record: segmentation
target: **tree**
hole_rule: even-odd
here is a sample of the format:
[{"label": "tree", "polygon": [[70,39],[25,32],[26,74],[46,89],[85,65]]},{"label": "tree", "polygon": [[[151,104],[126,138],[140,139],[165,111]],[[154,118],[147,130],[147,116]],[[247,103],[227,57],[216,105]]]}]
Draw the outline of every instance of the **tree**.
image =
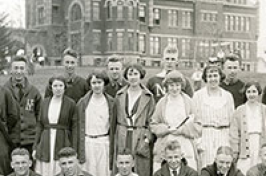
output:
[{"label": "tree", "polygon": [[5,67],[7,62],[5,58],[5,57],[7,53],[9,48],[11,48],[13,42],[11,38],[11,32],[10,28],[7,27],[8,24],[7,19],[8,15],[2,13],[1,15],[0,13],[0,70],[1,70]]}]

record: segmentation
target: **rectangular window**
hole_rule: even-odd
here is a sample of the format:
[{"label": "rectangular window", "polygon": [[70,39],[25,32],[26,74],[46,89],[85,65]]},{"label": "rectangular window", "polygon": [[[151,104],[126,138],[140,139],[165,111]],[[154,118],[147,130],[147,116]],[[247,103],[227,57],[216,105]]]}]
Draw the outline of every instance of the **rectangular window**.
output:
[{"label": "rectangular window", "polygon": [[130,4],[128,6],[128,19],[131,20],[133,19],[134,12],[133,9],[134,9],[133,2],[129,2]]},{"label": "rectangular window", "polygon": [[183,11],[182,14],[182,28],[192,28],[192,12]]},{"label": "rectangular window", "polygon": [[169,45],[173,46],[178,47],[178,39],[176,38],[168,38],[168,45]]},{"label": "rectangular window", "polygon": [[230,31],[234,31],[234,17],[232,16],[230,16]]},{"label": "rectangular window", "polygon": [[38,10],[38,24],[40,25],[44,24],[44,7],[39,7]]},{"label": "rectangular window", "polygon": [[94,32],[93,35],[93,47],[94,51],[101,51],[101,33],[99,32]]},{"label": "rectangular window", "polygon": [[161,19],[160,13],[160,9],[155,9],[153,10],[154,16],[154,20],[153,18],[154,25],[160,25],[160,17]]},{"label": "rectangular window", "polygon": [[117,51],[123,51],[123,33],[119,32],[118,34],[117,32]]},{"label": "rectangular window", "polygon": [[107,33],[107,50],[109,51],[113,51],[113,37],[112,33]]},{"label": "rectangular window", "polygon": [[225,30],[228,31],[229,31],[229,25],[228,16],[226,14],[225,19]]},{"label": "rectangular window", "polygon": [[100,20],[100,2],[93,2],[93,20]]},{"label": "rectangular window", "polygon": [[123,19],[123,9],[124,7],[122,3],[121,5],[117,5],[117,19]]},{"label": "rectangular window", "polygon": [[132,32],[129,32],[128,35],[128,45],[129,51],[134,51],[134,37]]},{"label": "rectangular window", "polygon": [[170,27],[174,27],[178,26],[178,11],[174,10],[168,10],[168,26]]},{"label": "rectangular window", "polygon": [[160,38],[158,37],[151,37],[150,40],[150,54],[152,55],[156,55],[160,54],[160,49],[161,51],[160,44]]},{"label": "rectangular window", "polygon": [[250,18],[248,17],[246,17],[246,29],[245,29],[247,32],[250,31]]},{"label": "rectangular window", "polygon": [[139,34],[139,50],[141,54],[147,53],[146,52],[146,39],[145,35],[141,34],[140,36]]},{"label": "rectangular window", "polygon": [[141,22],[145,22],[145,6],[139,6],[139,19]]},{"label": "rectangular window", "polygon": [[57,24],[60,23],[60,11],[58,10],[60,10],[58,5],[53,5],[52,8],[52,22],[53,24]]},{"label": "rectangular window", "polygon": [[188,57],[189,56],[190,48],[190,39],[182,39],[182,46],[181,51],[182,49],[181,53],[182,51],[182,57]]}]

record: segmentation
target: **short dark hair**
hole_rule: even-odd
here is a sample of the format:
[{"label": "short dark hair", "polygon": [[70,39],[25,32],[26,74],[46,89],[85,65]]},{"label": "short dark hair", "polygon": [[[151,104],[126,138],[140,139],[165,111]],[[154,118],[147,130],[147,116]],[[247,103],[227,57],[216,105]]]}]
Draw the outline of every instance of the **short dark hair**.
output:
[{"label": "short dark hair", "polygon": [[181,88],[183,89],[186,85],[186,81],[182,73],[176,70],[174,70],[170,72],[165,76],[165,78],[162,83],[164,87],[165,87],[167,92],[168,92],[168,85],[171,83],[181,83]]},{"label": "short dark hair", "polygon": [[117,155],[128,155],[132,156],[133,159],[134,157],[130,149],[126,148],[122,149],[124,150],[119,150]]},{"label": "short dark hair", "polygon": [[140,74],[140,79],[143,79],[145,77],[146,73],[146,72],[141,65],[137,64],[132,64],[128,65],[125,69],[123,76],[126,80],[128,79],[127,76],[129,70],[134,69],[138,70]]},{"label": "short dark hair", "polygon": [[207,73],[209,70],[216,71],[218,72],[221,78],[220,81],[221,82],[225,79],[225,75],[222,71],[220,67],[216,66],[206,66],[203,71],[202,78],[205,83],[207,82],[207,78],[206,80],[207,76]]},{"label": "short dark hair", "polygon": [[172,140],[168,142],[165,147],[165,152],[168,150],[173,151],[177,149],[181,149],[181,145],[180,145],[179,141],[175,140]]},{"label": "short dark hair", "polygon": [[233,157],[233,151],[231,147],[227,146],[220,146],[217,150],[216,155],[222,154],[229,155]]},{"label": "short dark hair", "polygon": [[247,101],[246,93],[247,89],[254,85],[258,91],[259,96],[262,92],[262,88],[259,82],[257,81],[250,81],[246,83],[245,84],[242,91],[244,95],[245,101]]},{"label": "short dark hair", "polygon": [[29,151],[27,149],[23,148],[16,148],[12,151],[11,156],[11,157],[16,155],[20,155],[24,156],[25,155],[30,157]]},{"label": "short dark hair", "polygon": [[87,79],[87,82],[89,86],[91,86],[90,83],[91,85],[91,80],[93,76],[94,76],[99,79],[102,79],[104,82],[104,86],[106,86],[109,82],[110,81],[108,76],[107,75],[104,71],[95,70],[90,74],[89,75]]},{"label": "short dark hair", "polygon": [[21,61],[26,63],[27,65],[28,62],[26,56],[22,55],[20,55],[16,56],[18,55],[14,56],[14,58],[13,58],[11,63],[16,62],[21,62]]},{"label": "short dark hair", "polygon": [[59,160],[61,158],[69,158],[67,157],[77,156],[77,152],[71,147],[65,147],[63,148],[59,151],[58,156]]},{"label": "short dark hair", "polygon": [[54,76],[50,78],[48,82],[48,89],[52,91],[52,85],[55,80],[57,80],[62,81],[65,87],[65,90],[67,88],[66,79],[62,76]]},{"label": "short dark hair", "polygon": [[78,58],[78,53],[74,50],[70,48],[66,48],[68,49],[65,49],[63,53],[63,57],[67,55],[71,56],[75,58]]},{"label": "short dark hair", "polygon": [[122,59],[116,56],[111,56],[107,59],[107,63],[112,62],[121,62],[122,64]]},{"label": "short dark hair", "polygon": [[241,64],[241,60],[238,55],[232,53],[230,54],[229,55],[225,57],[223,64],[224,65],[227,60],[228,62],[228,60],[233,62],[238,61],[240,66]]}]

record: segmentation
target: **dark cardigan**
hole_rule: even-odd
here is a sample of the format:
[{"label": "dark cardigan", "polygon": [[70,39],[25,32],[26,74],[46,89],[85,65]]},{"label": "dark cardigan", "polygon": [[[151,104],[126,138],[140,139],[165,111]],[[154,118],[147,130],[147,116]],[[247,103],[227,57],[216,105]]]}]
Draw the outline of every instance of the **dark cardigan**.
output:
[{"label": "dark cardigan", "polygon": [[49,123],[48,114],[49,105],[51,100],[51,97],[47,98],[45,98],[43,103],[41,107],[41,114],[37,124],[37,130],[36,139],[34,144],[33,149],[36,150],[36,158],[41,161],[48,162],[50,161],[50,129],[52,128],[57,130],[54,154],[54,160],[58,160],[57,153],[58,155],[59,150],[63,148],[64,147],[73,146],[72,143],[74,137],[75,139],[77,132],[76,134],[77,126],[77,122],[75,112],[76,114],[76,106],[75,102],[71,99],[65,96],[63,96],[63,98],[59,117],[58,122],[57,124],[51,124]]}]

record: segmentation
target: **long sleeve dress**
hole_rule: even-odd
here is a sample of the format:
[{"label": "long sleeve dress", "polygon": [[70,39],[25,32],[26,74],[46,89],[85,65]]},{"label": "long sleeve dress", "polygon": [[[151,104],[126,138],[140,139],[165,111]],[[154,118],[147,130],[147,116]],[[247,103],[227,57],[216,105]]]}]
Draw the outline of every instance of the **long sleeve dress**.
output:
[{"label": "long sleeve dress", "polygon": [[199,143],[200,148],[204,151],[201,154],[202,168],[213,163],[216,155],[217,149],[221,146],[229,146],[229,131],[230,121],[232,117],[234,110],[234,103],[232,95],[227,91],[220,88],[220,96],[210,96],[206,87],[204,87],[196,92],[193,97],[193,101],[195,105],[195,114],[196,118],[200,119],[202,126],[202,137]]},{"label": "long sleeve dress", "polygon": [[237,165],[240,170],[245,174],[249,168],[254,166],[260,162],[259,151],[261,145],[266,142],[265,120],[266,116],[266,106],[261,103],[259,103],[251,109],[247,102],[246,104],[239,106],[234,113],[232,121],[230,127],[230,144],[233,149],[235,155],[238,159]]},{"label": "long sleeve dress", "polygon": [[[155,111],[152,117],[151,128],[152,132],[157,136],[157,140],[155,144],[154,151],[154,173],[161,167],[161,163],[163,159],[164,148],[166,143],[171,140],[177,140],[181,144],[182,150],[184,153],[184,158],[188,161],[188,165],[196,170],[198,165],[197,161],[198,161],[197,151],[195,143],[195,139],[196,139],[200,136],[201,130],[200,121],[193,118],[194,114],[192,102],[191,98],[186,95],[182,93],[179,97],[174,99],[166,94],[158,103],[156,107]],[[182,134],[176,135],[172,134],[168,134],[169,129],[174,127],[180,130]]]},{"label": "long sleeve dress", "polygon": [[35,167],[36,172],[44,176],[49,176],[54,175],[60,172],[60,168],[58,164],[58,159],[57,155],[60,149],[64,147],[72,146],[72,138],[75,137],[76,120],[75,113],[75,102],[71,99],[67,97],[63,96],[62,101],[56,101],[52,98],[46,98],[44,101],[42,106],[40,119],[38,120],[37,127],[37,132],[36,141],[34,147],[36,151],[36,169]]}]

